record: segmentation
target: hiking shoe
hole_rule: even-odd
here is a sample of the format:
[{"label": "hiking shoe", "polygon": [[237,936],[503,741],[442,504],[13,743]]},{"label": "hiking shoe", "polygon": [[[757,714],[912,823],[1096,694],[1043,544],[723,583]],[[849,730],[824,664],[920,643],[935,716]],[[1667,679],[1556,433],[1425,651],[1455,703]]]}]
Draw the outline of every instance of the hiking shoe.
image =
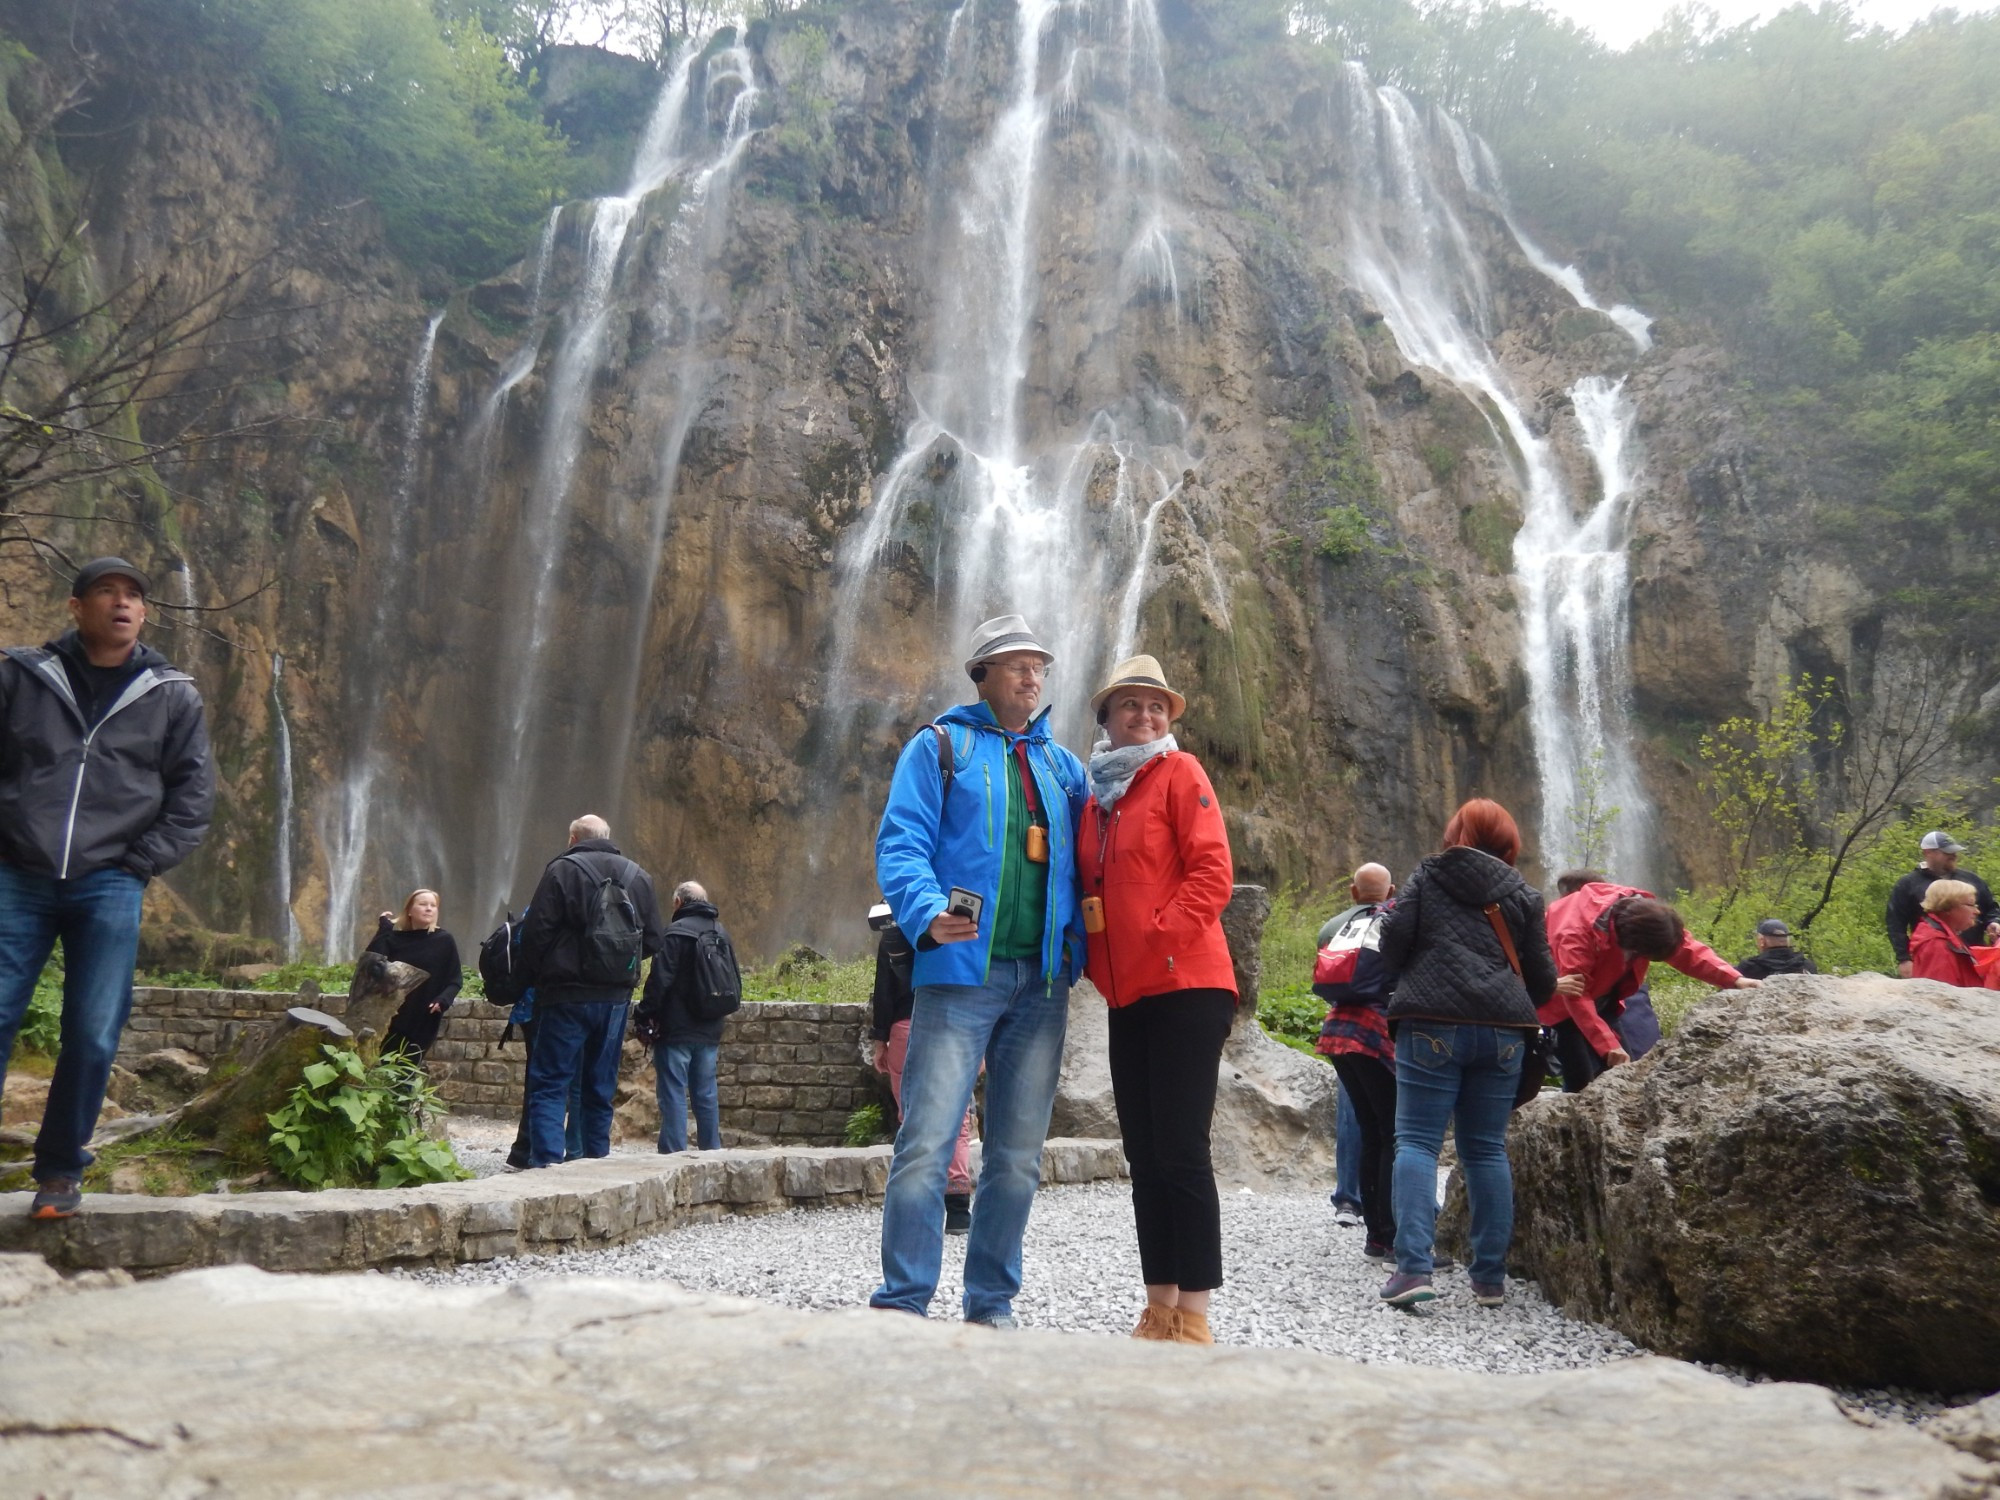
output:
[{"label": "hiking shoe", "polygon": [[1337,1227],[1344,1228],[1360,1227],[1364,1222],[1361,1212],[1354,1206],[1344,1203],[1336,1203],[1335,1208],[1335,1222]]},{"label": "hiking shoe", "polygon": [[984,1319],[968,1319],[967,1322],[971,1325],[1006,1331],[1018,1331],[1020,1326],[1015,1316],[1010,1313],[1000,1313]]},{"label": "hiking shoe", "polygon": [[968,1234],[971,1224],[971,1196],[967,1194],[947,1194],[944,1199],[945,1205],[944,1231],[946,1235],[959,1236]]},{"label": "hiking shoe", "polygon": [[1504,1305],[1504,1283],[1487,1283],[1474,1280],[1470,1285],[1477,1305],[1492,1307]]},{"label": "hiking shoe", "polygon": [[1386,1281],[1380,1291],[1380,1299],[1395,1307],[1409,1307],[1436,1298],[1430,1276],[1397,1272]]},{"label": "hiking shoe", "polygon": [[1165,1306],[1149,1301],[1141,1314],[1131,1336],[1137,1340],[1171,1342],[1176,1341],[1180,1316],[1178,1308]]},{"label": "hiking shoe", "polygon": [[1370,1240],[1364,1243],[1363,1255],[1365,1260],[1376,1263],[1388,1263],[1394,1260],[1393,1246],[1385,1243]]},{"label": "hiking shoe", "polygon": [[38,1183],[30,1208],[30,1218],[36,1220],[59,1220],[76,1216],[80,1210],[82,1200],[81,1181],[75,1178],[51,1178]]}]

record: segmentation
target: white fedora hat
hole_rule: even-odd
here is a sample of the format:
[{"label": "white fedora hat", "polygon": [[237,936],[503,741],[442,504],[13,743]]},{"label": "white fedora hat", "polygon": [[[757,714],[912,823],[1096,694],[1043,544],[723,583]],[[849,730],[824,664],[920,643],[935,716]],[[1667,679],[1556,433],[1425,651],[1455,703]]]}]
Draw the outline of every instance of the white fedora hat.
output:
[{"label": "white fedora hat", "polygon": [[975,667],[996,657],[1018,651],[1035,652],[1051,663],[1055,658],[1054,653],[1041,644],[1022,616],[1010,613],[981,623],[972,633],[969,654],[964,664],[968,674]]}]

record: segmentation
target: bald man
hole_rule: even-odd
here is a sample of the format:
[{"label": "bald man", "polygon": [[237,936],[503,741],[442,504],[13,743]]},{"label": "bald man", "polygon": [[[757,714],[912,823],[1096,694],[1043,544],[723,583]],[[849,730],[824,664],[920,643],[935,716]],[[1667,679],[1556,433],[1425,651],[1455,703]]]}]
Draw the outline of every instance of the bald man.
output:
[{"label": "bald man", "polygon": [[[1345,1228],[1361,1227],[1364,1222],[1360,1189],[1361,1133],[1359,1118],[1345,1084],[1337,1082],[1336,1162],[1336,1185],[1332,1198],[1337,1226]],[[1391,899],[1395,889],[1390,870],[1378,863],[1365,863],[1354,871],[1350,883],[1350,895],[1353,905],[1328,921],[1318,933],[1317,946],[1323,948],[1342,927],[1363,908]]]}]

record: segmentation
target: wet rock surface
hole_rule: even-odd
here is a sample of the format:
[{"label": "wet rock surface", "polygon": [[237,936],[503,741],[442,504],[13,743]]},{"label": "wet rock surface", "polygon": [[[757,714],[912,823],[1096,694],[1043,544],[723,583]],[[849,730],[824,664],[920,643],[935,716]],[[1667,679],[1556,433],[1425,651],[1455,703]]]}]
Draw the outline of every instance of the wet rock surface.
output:
[{"label": "wet rock surface", "polygon": [[1833,1382],[1892,1382],[1951,1393],[2000,1387],[2000,1314],[1990,1284],[2000,1253],[2000,1010],[1991,993],[1871,976],[1778,979],[1754,994],[1717,996],[1689,1014],[1677,1035],[1638,1064],[1612,1071],[1579,1096],[1547,1097],[1518,1114],[1510,1140],[1518,1208],[1512,1263],[1571,1311],[1608,1322],[1652,1350]]},{"label": "wet rock surface", "polygon": [[1363,1366],[1300,1351],[1189,1348],[1028,1332],[1012,1335],[859,1310],[813,1315],[627,1281],[584,1280],[487,1290],[442,1290],[367,1277],[289,1278],[235,1267],[86,1295],[47,1295],[0,1314],[0,1365],[35,1376],[0,1385],[0,1464],[25,1493],[116,1494],[607,1496],[671,1490],[706,1494],[1319,1493],[1335,1483],[1358,1494],[1573,1496],[1575,1476],[1550,1454],[1585,1451],[1603,1493],[1683,1497],[1983,1497],[1995,1493],[1991,1464],[1909,1429],[1856,1426],[1817,1388],[1777,1385],[1748,1390],[1667,1360],[1634,1360],[1587,1372],[1510,1378]]}]

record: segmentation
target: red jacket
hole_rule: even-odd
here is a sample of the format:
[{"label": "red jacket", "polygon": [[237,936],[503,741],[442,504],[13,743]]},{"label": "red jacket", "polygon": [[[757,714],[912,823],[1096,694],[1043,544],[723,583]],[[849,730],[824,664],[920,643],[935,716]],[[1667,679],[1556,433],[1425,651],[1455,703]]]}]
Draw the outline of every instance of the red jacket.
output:
[{"label": "red jacket", "polygon": [[1210,782],[1196,757],[1184,751],[1168,751],[1144,763],[1107,818],[1093,795],[1085,808],[1078,836],[1078,861],[1084,896],[1103,899],[1106,929],[1088,938],[1088,976],[1114,1008],[1144,997],[1184,989],[1238,990],[1219,916],[1233,893],[1233,867],[1223,818]]},{"label": "red jacket", "polygon": [[[1623,1044],[1595,1006],[1595,999],[1609,997],[1615,1002],[1614,1015],[1623,1013],[1624,1001],[1645,983],[1650,961],[1640,956],[1627,959],[1612,930],[1610,908],[1625,897],[1652,897],[1649,891],[1597,881],[1550,905],[1547,914],[1549,941],[1558,976],[1582,974],[1585,979],[1584,994],[1574,997],[1557,994],[1537,1009],[1545,1027],[1566,1019],[1574,1021],[1600,1057]],[[1706,946],[1687,934],[1676,952],[1664,961],[1679,971],[1722,989],[1732,987],[1741,976],[1738,971]]]},{"label": "red jacket", "polygon": [[1910,952],[1913,969],[1912,977],[1930,979],[1963,987],[1981,988],[1985,984],[1967,944],[1934,914],[1926,913],[1911,931]]}]

